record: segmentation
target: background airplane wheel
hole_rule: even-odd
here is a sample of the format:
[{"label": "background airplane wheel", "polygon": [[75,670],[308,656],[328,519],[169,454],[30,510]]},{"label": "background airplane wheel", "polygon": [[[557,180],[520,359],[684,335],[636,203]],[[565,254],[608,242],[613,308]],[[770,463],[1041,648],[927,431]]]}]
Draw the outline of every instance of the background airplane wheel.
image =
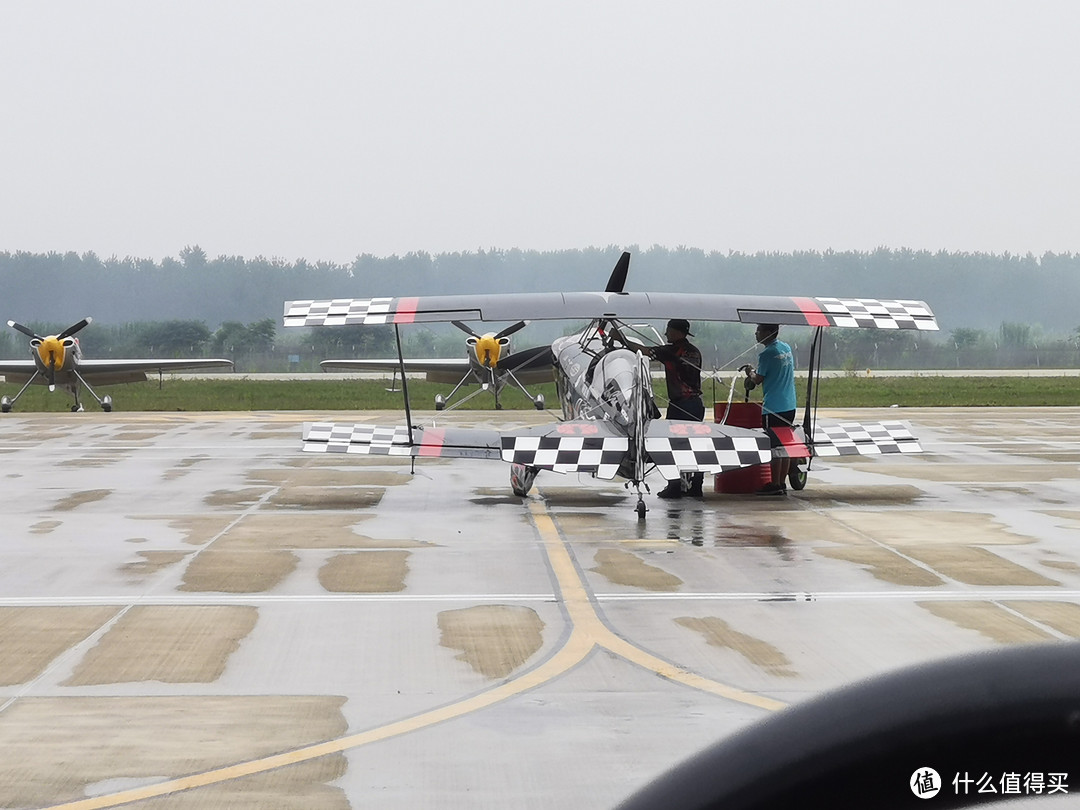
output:
[{"label": "background airplane wheel", "polygon": [[436,411],[442,411],[445,407],[446,403],[445,398],[441,395],[436,395],[435,400],[435,407]]},{"label": "background airplane wheel", "polygon": [[540,394],[535,397],[534,402],[534,406],[536,410],[540,411],[544,409],[545,405],[545,400],[544,395]]},{"label": "background airplane wheel", "polygon": [[111,412],[112,408],[112,402],[111,397],[105,396],[102,401],[102,407],[104,412]]},{"label": "background airplane wheel", "polygon": [[807,481],[807,471],[805,466],[793,464],[789,470],[788,481],[790,488],[797,491],[805,488]]},{"label": "background airplane wheel", "polygon": [[7,413],[11,412],[12,408],[12,404],[9,398],[5,396],[0,401],[0,409],[3,413]]}]

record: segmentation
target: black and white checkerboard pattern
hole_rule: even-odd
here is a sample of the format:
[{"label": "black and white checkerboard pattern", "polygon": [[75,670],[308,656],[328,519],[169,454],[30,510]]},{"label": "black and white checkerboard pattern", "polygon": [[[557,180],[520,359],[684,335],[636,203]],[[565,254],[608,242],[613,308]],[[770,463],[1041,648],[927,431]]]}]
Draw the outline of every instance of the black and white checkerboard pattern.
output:
[{"label": "black and white checkerboard pattern", "polygon": [[411,455],[413,450],[409,444],[408,429],[403,426],[390,427],[358,424],[316,423],[305,423],[303,435],[303,451],[308,452],[367,454],[374,455]]},{"label": "black and white checkerboard pattern", "polygon": [[671,481],[684,472],[697,472],[718,473],[771,462],[771,452],[767,438],[704,436],[682,437],[661,436],[645,438],[645,449],[661,476]]},{"label": "black and white checkerboard pattern", "polygon": [[824,456],[874,455],[900,453],[917,453],[923,451],[917,440],[906,425],[900,422],[864,423],[843,423],[835,425],[815,425],[813,450],[815,455]]},{"label": "black and white checkerboard pattern", "polygon": [[503,461],[522,464],[562,473],[589,472],[604,480],[614,477],[629,448],[628,440],[624,437],[574,436],[545,435],[541,436],[522,436],[506,435],[501,438],[502,447],[501,456]]},{"label": "black and white checkerboard pattern", "polygon": [[286,302],[284,325],[301,327],[312,326],[356,325],[384,324],[390,322],[392,298],[312,300]]},{"label": "black and white checkerboard pattern", "polygon": [[937,330],[938,326],[933,315],[922,301],[909,300],[848,299],[843,298],[815,298],[835,326],[868,328]]}]

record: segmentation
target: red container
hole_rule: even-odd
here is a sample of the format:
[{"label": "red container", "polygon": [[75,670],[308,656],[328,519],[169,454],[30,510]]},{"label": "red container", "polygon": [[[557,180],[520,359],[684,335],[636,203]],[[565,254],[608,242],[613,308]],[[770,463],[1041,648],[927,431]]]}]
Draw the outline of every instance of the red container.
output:
[{"label": "red container", "polygon": [[[762,425],[762,405],[757,402],[733,402],[730,406],[730,412],[725,424],[737,427],[761,429]],[[728,403],[724,402],[714,403],[714,421],[718,423],[722,421],[729,408]]]},{"label": "red container", "polygon": [[[715,475],[714,490],[721,493],[742,494],[755,492],[771,481],[771,466],[767,464],[760,464]],[[762,429],[762,413],[761,404],[756,402],[730,403],[730,413],[728,403],[714,403],[714,420],[719,424],[728,413],[726,424],[736,427]]]}]

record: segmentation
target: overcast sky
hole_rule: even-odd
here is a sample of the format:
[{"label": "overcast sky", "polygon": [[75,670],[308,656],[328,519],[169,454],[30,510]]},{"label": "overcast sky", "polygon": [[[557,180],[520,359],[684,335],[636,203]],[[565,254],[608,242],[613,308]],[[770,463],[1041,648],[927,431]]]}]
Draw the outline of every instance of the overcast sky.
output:
[{"label": "overcast sky", "polygon": [[0,251],[70,251],[161,259],[197,243],[209,254],[350,262],[355,256],[509,248],[552,250],[602,246],[685,246],[718,251],[867,250],[878,246],[1017,253],[1080,251],[1080,4],[1070,0],[837,0],[833,2],[572,0],[312,1],[0,0]]}]

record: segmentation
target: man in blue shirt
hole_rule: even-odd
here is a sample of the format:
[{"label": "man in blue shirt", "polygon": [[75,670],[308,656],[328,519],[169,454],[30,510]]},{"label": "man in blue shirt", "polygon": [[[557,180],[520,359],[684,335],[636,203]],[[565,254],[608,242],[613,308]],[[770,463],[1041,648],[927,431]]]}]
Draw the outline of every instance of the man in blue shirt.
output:
[{"label": "man in blue shirt", "polygon": [[[764,346],[758,357],[757,371],[748,370],[747,375],[752,382],[762,386],[763,394],[762,412],[763,427],[769,435],[771,446],[775,448],[782,444],[771,428],[793,426],[797,406],[794,378],[794,360],[791,347],[778,339],[779,326],[775,324],[759,324],[755,333],[756,340]],[[774,456],[771,463],[771,482],[757,492],[762,495],[786,495],[786,481],[790,466],[790,460],[786,455],[782,457]]]}]

